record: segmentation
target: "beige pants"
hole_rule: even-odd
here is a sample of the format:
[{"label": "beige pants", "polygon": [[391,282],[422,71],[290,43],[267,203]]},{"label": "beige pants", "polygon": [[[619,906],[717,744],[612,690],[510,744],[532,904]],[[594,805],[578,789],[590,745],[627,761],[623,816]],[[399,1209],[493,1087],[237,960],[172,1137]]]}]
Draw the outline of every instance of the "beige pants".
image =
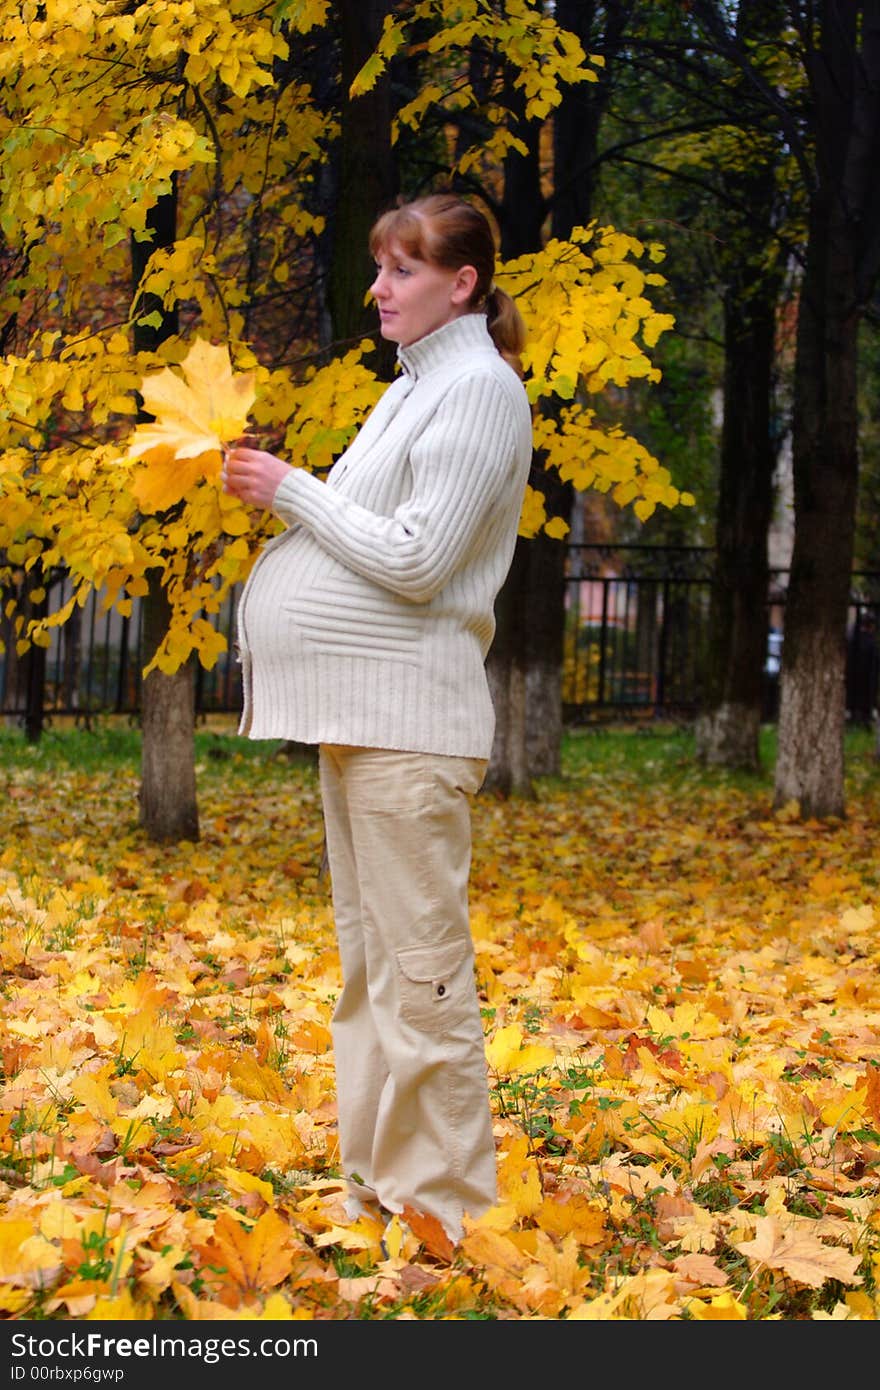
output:
[{"label": "beige pants", "polygon": [[322,745],[320,771],[335,922],[344,984],[332,1018],[341,1163],[353,1198],[376,1199],[392,1213],[409,1206],[438,1218],[453,1241],[460,1239],[462,1213],[478,1216],[496,1201],[496,1172],[483,1030],[475,984],[468,904],[471,841],[469,797],[478,791],[487,767],[483,760],[363,748]]}]

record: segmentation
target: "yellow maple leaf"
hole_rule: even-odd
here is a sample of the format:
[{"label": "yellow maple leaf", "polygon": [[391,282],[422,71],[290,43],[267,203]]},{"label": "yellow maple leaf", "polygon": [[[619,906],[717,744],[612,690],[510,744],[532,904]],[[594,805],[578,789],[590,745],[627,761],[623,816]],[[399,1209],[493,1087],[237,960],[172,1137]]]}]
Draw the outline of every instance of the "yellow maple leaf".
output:
[{"label": "yellow maple leaf", "polygon": [[748,1314],[747,1308],[728,1289],[706,1299],[696,1297],[686,1304],[686,1310],[689,1317],[696,1320],[747,1320]]},{"label": "yellow maple leaf", "polygon": [[596,1246],[602,1242],[606,1224],[606,1214],[600,1205],[577,1193],[553,1200],[543,1200],[535,1215],[539,1227],[552,1236],[573,1235],[580,1246]]},{"label": "yellow maple leaf", "polygon": [[868,1093],[867,1088],[850,1091],[842,1087],[834,1087],[830,1097],[822,1107],[821,1116],[823,1124],[831,1126],[841,1132],[854,1131],[864,1124],[867,1110]]},{"label": "yellow maple leaf", "polygon": [[261,1066],[256,1057],[251,1053],[244,1053],[229,1070],[229,1080],[241,1094],[251,1098],[262,1100],[283,1101],[287,1098],[287,1089],[280,1074],[268,1066]]},{"label": "yellow maple leaf", "polygon": [[90,1114],[106,1123],[110,1123],[118,1118],[119,1110],[119,1103],[110,1091],[109,1068],[104,1068],[100,1074],[86,1073],[74,1078],[70,1087],[73,1097],[81,1102]]},{"label": "yellow maple leaf", "polygon": [[35,1235],[33,1221],[26,1218],[10,1218],[0,1224],[0,1281],[4,1284],[17,1284],[32,1288],[43,1283],[42,1275],[47,1276],[47,1282],[51,1282],[50,1275],[60,1267],[58,1247],[41,1235]]},{"label": "yellow maple leaf", "polygon": [[590,1273],[580,1262],[577,1242],[573,1235],[566,1236],[559,1245],[540,1230],[537,1234],[534,1265],[525,1273],[520,1297],[517,1301],[520,1306],[534,1309],[546,1316],[557,1317],[564,1306],[573,1303],[575,1298],[580,1301],[589,1285]]},{"label": "yellow maple leaf", "polygon": [[461,1250],[473,1264],[479,1266],[489,1287],[503,1296],[515,1297],[518,1293],[524,1276],[531,1263],[528,1256],[519,1250],[509,1238],[493,1231],[484,1225],[475,1225],[467,1233],[461,1243]]},{"label": "yellow maple leaf", "polygon": [[[160,1252],[143,1246],[138,1251],[139,1261],[143,1267],[138,1270],[138,1283],[150,1293],[157,1296],[168,1288],[174,1282],[176,1269],[187,1257],[188,1251],[181,1245],[175,1244]],[[108,1314],[108,1316],[120,1316],[120,1314]]]},{"label": "yellow maple leaf", "polygon": [[523,1032],[517,1025],[513,1024],[499,1029],[486,1047],[487,1059],[491,1070],[499,1075],[510,1075],[517,1072],[532,1072],[552,1064],[555,1058],[554,1050],[539,1044],[526,1044]]},{"label": "yellow maple leaf", "polygon": [[226,1167],[221,1170],[221,1175],[227,1183],[231,1191],[245,1193],[255,1193],[263,1199],[267,1205],[271,1206],[274,1201],[274,1190],[271,1184],[250,1173],[243,1172],[233,1167]]},{"label": "yellow maple leaf", "polygon": [[524,1137],[515,1141],[505,1157],[499,1162],[498,1171],[499,1187],[505,1199],[511,1203],[519,1217],[531,1216],[541,1207],[543,1196],[538,1166],[534,1158],[528,1154],[529,1140]]},{"label": "yellow maple leaf", "polygon": [[83,1315],[83,1320],[110,1320],[117,1321],[140,1320],[152,1320],[154,1315],[151,1305],[136,1302],[131,1294],[126,1288],[116,1295],[99,1294],[91,1310]]},{"label": "yellow maple leaf", "polygon": [[156,418],[136,427],[127,451],[128,461],[142,460],[145,466],[134,475],[131,491],[144,512],[160,511],[181,500],[199,480],[219,476],[224,446],[239,438],[245,431],[249,411],[256,397],[254,372],[235,373],[227,349],[197,338],[177,369],[167,366],[143,379],[140,390],[145,409]]}]

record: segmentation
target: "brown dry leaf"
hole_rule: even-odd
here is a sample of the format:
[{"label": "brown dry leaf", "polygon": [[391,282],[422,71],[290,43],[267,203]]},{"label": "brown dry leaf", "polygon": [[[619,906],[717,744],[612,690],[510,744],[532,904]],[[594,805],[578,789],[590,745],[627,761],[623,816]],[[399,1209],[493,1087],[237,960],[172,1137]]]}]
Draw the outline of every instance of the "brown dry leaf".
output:
[{"label": "brown dry leaf", "polygon": [[856,1272],[860,1263],[860,1256],[826,1244],[806,1230],[803,1225],[783,1227],[775,1217],[763,1217],[758,1219],[755,1238],[748,1241],[734,1242],[734,1248],[744,1254],[757,1266],[781,1271],[794,1281],[812,1288],[820,1288],[827,1279],[834,1279],[847,1285],[859,1285],[864,1281]]},{"label": "brown dry leaf", "polygon": [[728,1276],[712,1257],[706,1254],[694,1253],[680,1256],[673,1261],[671,1266],[679,1277],[681,1292],[693,1291],[704,1288],[722,1288],[728,1283]]}]

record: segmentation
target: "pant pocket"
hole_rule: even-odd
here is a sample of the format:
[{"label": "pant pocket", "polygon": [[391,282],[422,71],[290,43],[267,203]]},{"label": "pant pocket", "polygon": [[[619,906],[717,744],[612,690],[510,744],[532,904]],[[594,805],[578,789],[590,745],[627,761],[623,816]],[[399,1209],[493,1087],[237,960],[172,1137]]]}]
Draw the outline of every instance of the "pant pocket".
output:
[{"label": "pant pocket", "polygon": [[401,1017],[421,1030],[433,1034],[443,1033],[465,1016],[475,995],[471,946],[468,941],[459,940],[406,947],[396,952],[399,975]]}]

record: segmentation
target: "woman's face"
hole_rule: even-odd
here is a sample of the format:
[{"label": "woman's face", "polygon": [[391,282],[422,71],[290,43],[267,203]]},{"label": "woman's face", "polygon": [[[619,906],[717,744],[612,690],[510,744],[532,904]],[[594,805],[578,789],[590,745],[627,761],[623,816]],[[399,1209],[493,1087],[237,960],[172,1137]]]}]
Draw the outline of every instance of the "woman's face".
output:
[{"label": "woman's face", "polygon": [[476,280],[476,272],[469,265],[457,270],[449,270],[407,254],[398,243],[391,242],[376,254],[377,273],[369,291],[378,307],[382,337],[404,346],[412,344],[468,310],[468,302]]}]

